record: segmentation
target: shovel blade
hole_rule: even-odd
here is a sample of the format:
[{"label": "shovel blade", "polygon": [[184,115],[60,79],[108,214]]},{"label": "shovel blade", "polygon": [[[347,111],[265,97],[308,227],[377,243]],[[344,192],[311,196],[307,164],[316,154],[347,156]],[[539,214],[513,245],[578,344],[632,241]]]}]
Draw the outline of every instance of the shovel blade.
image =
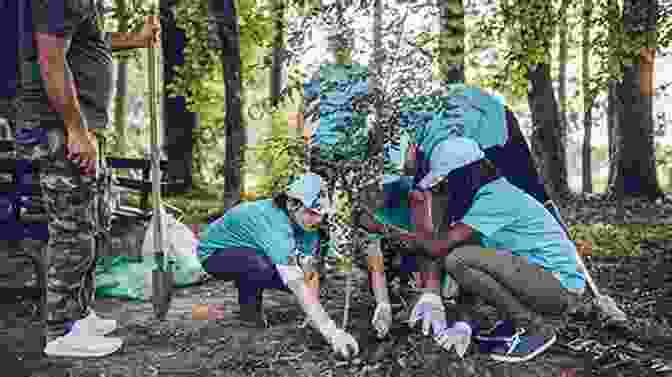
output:
[{"label": "shovel blade", "polygon": [[621,323],[627,321],[627,315],[620,309],[615,301],[610,297],[605,295],[601,295],[595,298],[595,305],[607,316],[609,321],[613,323]]},{"label": "shovel blade", "polygon": [[164,320],[169,309],[172,298],[172,292],[174,284],[174,279],[172,271],[163,271],[156,270],[152,271],[153,285],[153,292],[152,301],[156,318],[160,320]]}]

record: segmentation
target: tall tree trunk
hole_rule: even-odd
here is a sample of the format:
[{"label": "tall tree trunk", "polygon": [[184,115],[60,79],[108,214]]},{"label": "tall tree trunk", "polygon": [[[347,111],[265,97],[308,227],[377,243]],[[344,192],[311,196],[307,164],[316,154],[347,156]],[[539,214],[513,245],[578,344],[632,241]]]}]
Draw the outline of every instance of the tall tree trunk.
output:
[{"label": "tall tree trunk", "polygon": [[[115,101],[113,118],[114,120],[114,128],[117,135],[115,144],[113,147],[112,153],[117,156],[122,156],[128,149],[127,131],[128,119],[128,57],[122,54],[117,61],[117,69]],[[128,32],[129,28],[129,18],[128,5],[125,0],[115,0],[116,12],[119,32]]]},{"label": "tall tree trunk", "polygon": [[217,25],[218,36],[222,42],[221,58],[222,62],[226,96],[225,105],[225,135],[226,145],[223,171],[224,175],[224,193],[223,198],[225,211],[234,206],[240,199],[240,195],[244,187],[244,177],[242,169],[244,165],[247,142],[247,135],[242,116],[242,93],[241,70],[240,37],[240,30],[234,0],[210,0],[210,8]]},{"label": "tall tree trunk", "polygon": [[528,94],[528,100],[532,115],[533,131],[531,140],[532,149],[550,195],[555,199],[569,192],[568,191],[566,155],[564,147],[561,142],[560,125],[560,117],[551,79],[551,68],[549,64],[540,64],[528,66],[528,79],[530,84]]},{"label": "tall tree trunk", "polygon": [[631,36],[640,35],[645,32],[649,36],[647,48],[643,48],[639,56],[633,63],[623,65],[623,80],[617,87],[617,94],[624,105],[621,119],[618,123],[619,143],[619,153],[616,163],[612,191],[622,192],[626,197],[645,197],[654,199],[663,194],[658,183],[655,156],[653,104],[653,90],[650,74],[653,70],[654,50],[648,48],[655,47],[655,36],[657,16],[657,0],[625,0],[623,10],[623,20],[626,33]]},{"label": "tall tree trunk", "polygon": [[[607,111],[607,128],[609,160],[608,179],[608,189],[614,187],[616,167],[616,162],[618,158],[618,148],[619,144],[618,139],[618,121],[623,118],[620,116],[623,106],[616,92],[617,87],[617,83],[615,79],[611,79],[608,84]],[[609,15],[609,19],[614,20],[612,25],[609,25],[609,38],[614,41],[619,33],[619,28],[622,17],[620,7],[617,0],[607,0],[607,10]],[[612,51],[610,57],[610,65],[616,66],[618,62],[616,55],[617,51]],[[618,194],[616,191],[612,193]]]},{"label": "tall tree trunk", "polygon": [[568,11],[570,0],[562,0],[559,12],[559,26],[558,30],[559,40],[559,50],[558,79],[559,83],[558,92],[558,97],[560,109],[561,131],[561,138],[563,147],[567,145],[568,122],[567,119],[567,73],[568,51]]},{"label": "tall tree trunk", "polygon": [[282,90],[284,86],[283,78],[284,68],[284,46],[285,24],[285,9],[284,0],[274,0],[274,36],[272,52],[272,61],[271,76],[270,95],[273,105],[277,106],[280,100]]},{"label": "tall tree trunk", "polygon": [[176,0],[160,0],[162,35],[162,46],[164,65],[163,95],[164,107],[164,149],[169,163],[166,175],[168,180],[175,182],[183,182],[185,191],[193,185],[193,145],[194,131],[198,123],[198,115],[188,110],[185,96],[172,97],[169,88],[177,73],[175,69],[184,63],[184,50],[186,39],[185,32],[177,27],[176,20],[176,15],[173,11]]},{"label": "tall tree trunk", "polygon": [[584,134],[582,154],[582,180],[583,192],[588,193],[593,193],[592,176],[592,155],[591,151],[592,121],[592,109],[594,101],[593,91],[591,90],[590,79],[591,75],[590,68],[591,43],[590,30],[592,26],[591,20],[593,8],[592,0],[584,0],[583,6],[582,39],[582,80],[584,104],[583,103],[584,119]]},{"label": "tall tree trunk", "polygon": [[441,76],[441,80],[447,84],[465,82],[465,36],[466,32],[465,21],[465,10],[462,0],[438,0],[438,5],[440,9],[440,25],[439,48],[439,56],[438,60]]}]

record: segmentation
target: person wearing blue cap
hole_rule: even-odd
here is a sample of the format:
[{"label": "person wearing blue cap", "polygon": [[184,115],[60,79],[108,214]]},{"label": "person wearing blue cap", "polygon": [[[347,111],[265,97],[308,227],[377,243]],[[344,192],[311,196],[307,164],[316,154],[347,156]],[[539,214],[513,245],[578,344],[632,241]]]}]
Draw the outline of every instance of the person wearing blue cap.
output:
[{"label": "person wearing blue cap", "polygon": [[[429,229],[421,227],[414,233],[398,236],[414,246],[401,252],[419,252],[438,261],[431,271],[426,271],[429,278],[422,294],[412,313],[411,322],[421,320],[426,333],[432,327],[437,341],[447,349],[453,344],[461,355],[465,352],[472,335],[479,333],[479,324],[466,318],[450,327],[446,326],[445,311],[439,296],[439,278],[441,269],[449,272],[459,285],[463,297],[478,296],[505,315],[507,326],[514,330],[509,339],[491,350],[492,359],[508,362],[527,361],[545,350],[557,340],[554,328],[543,321],[543,315],[559,316],[563,314],[585,289],[584,275],[578,270],[575,246],[556,219],[534,198],[509,182],[488,159],[475,141],[464,137],[451,137],[437,143],[429,159],[428,171],[418,182],[416,191],[411,194],[428,203]],[[465,246],[476,234],[480,239],[481,246]]]},{"label": "person wearing blue cap", "polygon": [[[288,189],[273,198],[243,203],[231,208],[220,218],[208,226],[198,246],[198,254],[205,271],[216,279],[235,282],[238,291],[240,310],[240,318],[245,326],[268,327],[263,308],[262,296],[265,289],[283,290],[293,293],[312,324],[332,346],[335,352],[347,357],[358,353],[358,343],[350,334],[338,328],[319,302],[319,278],[315,261],[320,243],[318,229],[329,206],[321,176],[313,173],[307,173],[299,177],[289,185]],[[221,319],[223,306],[212,306],[211,319]]]}]

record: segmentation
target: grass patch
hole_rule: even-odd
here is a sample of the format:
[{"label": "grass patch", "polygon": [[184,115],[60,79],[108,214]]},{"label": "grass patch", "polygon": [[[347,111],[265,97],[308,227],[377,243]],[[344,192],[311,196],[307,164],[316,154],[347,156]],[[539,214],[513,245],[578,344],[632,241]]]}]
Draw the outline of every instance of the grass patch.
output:
[{"label": "grass patch", "polygon": [[592,250],[594,255],[603,256],[636,256],[641,254],[641,245],[643,241],[665,241],[672,238],[672,226],[668,225],[654,225],[632,224],[618,225],[599,223],[587,225],[581,224],[570,226],[570,233],[574,239],[589,241],[594,245]]}]

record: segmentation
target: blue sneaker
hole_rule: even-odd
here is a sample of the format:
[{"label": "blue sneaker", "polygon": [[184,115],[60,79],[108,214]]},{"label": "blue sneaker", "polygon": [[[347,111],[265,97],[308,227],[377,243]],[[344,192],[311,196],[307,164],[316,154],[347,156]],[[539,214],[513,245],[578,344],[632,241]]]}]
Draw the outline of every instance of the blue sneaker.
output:
[{"label": "blue sneaker", "polygon": [[505,346],[508,342],[512,342],[517,333],[512,321],[506,320],[501,320],[496,322],[493,328],[481,331],[473,338],[478,342],[479,352],[487,354],[493,352],[496,348]]},{"label": "blue sneaker", "polygon": [[528,332],[524,329],[519,329],[511,339],[512,340],[501,343],[491,351],[491,358],[497,361],[515,363],[528,361],[548,349],[558,339],[552,327],[545,326],[541,326]]}]

